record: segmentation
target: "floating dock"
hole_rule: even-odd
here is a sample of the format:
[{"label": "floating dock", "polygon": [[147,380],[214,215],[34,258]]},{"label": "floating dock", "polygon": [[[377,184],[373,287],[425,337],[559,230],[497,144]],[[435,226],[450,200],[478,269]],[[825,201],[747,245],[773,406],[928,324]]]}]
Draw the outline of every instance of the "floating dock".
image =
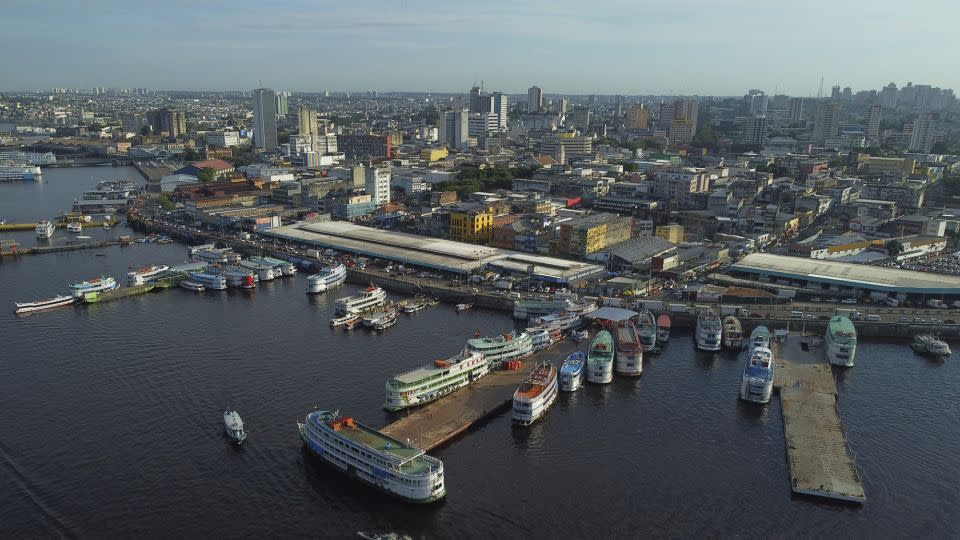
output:
[{"label": "floating dock", "polygon": [[826,362],[819,337],[790,333],[785,341],[774,343],[776,369],[774,383],[780,395],[792,492],[798,494],[864,504],[865,496],[861,481],[845,435],[837,406],[837,391],[830,365]]},{"label": "floating dock", "polygon": [[83,302],[88,304],[93,303],[97,303],[146,293],[151,291],[158,286],[152,282],[145,284],[127,287],[122,287],[106,291],[86,292],[82,298]]},{"label": "floating dock", "polygon": [[492,372],[472,385],[455,392],[423,407],[412,409],[408,415],[382,428],[382,432],[401,441],[408,439],[419,448],[429,451],[449,441],[478,422],[509,406],[512,402],[513,394],[519,385],[529,374],[539,360],[550,359],[558,368],[567,354],[576,349],[576,344],[564,341],[554,345],[551,349],[537,353],[523,361],[522,369],[516,370],[500,370]]}]

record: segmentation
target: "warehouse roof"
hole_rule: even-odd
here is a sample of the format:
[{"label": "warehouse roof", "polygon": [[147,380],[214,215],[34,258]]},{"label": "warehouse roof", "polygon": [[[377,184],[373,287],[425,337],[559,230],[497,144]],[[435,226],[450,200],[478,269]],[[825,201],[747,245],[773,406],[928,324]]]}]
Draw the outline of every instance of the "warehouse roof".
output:
[{"label": "warehouse roof", "polygon": [[755,253],[747,256],[731,267],[731,271],[736,271],[816,281],[854,287],[868,288],[880,291],[937,294],[960,294],[960,277],[856,264],[761,253]]},{"label": "warehouse roof", "polygon": [[604,268],[599,265],[518,252],[361,226],[344,221],[317,223],[302,223],[265,230],[263,234],[307,244],[446,271],[465,273],[488,266],[526,274],[532,267],[534,279],[564,283],[604,272]]}]

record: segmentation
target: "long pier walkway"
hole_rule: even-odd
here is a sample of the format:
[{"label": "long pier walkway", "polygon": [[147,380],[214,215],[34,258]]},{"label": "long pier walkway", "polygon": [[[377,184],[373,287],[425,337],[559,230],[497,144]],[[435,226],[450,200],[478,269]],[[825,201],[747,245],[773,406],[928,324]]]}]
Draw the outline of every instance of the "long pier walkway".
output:
[{"label": "long pier walkway", "polygon": [[774,383],[780,394],[784,424],[787,455],[791,478],[791,488],[794,493],[857,503],[865,503],[865,495],[855,463],[849,449],[837,406],[837,391],[830,367],[823,355],[821,338],[790,333],[786,341],[774,345],[776,369]]},{"label": "long pier walkway", "polygon": [[381,431],[394,438],[403,441],[408,439],[419,448],[429,451],[447,442],[485,418],[511,405],[513,394],[519,384],[531,371],[538,361],[549,359],[558,369],[568,353],[577,348],[577,344],[567,341],[556,343],[551,349],[536,353],[524,361],[521,370],[495,371],[468,387],[457,391],[434,402],[413,411],[408,415],[384,427]]}]

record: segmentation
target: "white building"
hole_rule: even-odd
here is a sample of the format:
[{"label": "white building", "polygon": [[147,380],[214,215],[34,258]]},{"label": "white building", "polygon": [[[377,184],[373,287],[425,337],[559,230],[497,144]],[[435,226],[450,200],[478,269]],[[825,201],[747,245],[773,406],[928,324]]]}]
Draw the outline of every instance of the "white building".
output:
[{"label": "white building", "polygon": [[392,180],[393,185],[403,191],[408,195],[429,190],[428,187],[422,176],[415,176],[409,175],[407,176],[394,176]]},{"label": "white building", "polygon": [[438,120],[439,142],[443,143],[455,148],[466,148],[469,137],[469,118],[468,111],[464,110],[447,110],[440,113]]},{"label": "white building", "polygon": [[909,151],[917,151],[925,153],[929,152],[935,140],[935,127],[933,119],[929,113],[922,113],[913,122],[912,130],[909,147]]},{"label": "white building", "polygon": [[490,112],[486,113],[471,114],[468,120],[468,137],[484,138],[495,134],[499,129],[499,116],[495,113]]},{"label": "white building", "polygon": [[205,141],[207,145],[226,148],[233,146],[238,146],[240,141],[239,133],[235,131],[231,131],[229,132],[207,132],[205,135]]},{"label": "white building", "polygon": [[365,189],[367,194],[370,195],[376,206],[381,206],[390,203],[390,192],[391,170],[387,167],[374,167],[365,169]]}]

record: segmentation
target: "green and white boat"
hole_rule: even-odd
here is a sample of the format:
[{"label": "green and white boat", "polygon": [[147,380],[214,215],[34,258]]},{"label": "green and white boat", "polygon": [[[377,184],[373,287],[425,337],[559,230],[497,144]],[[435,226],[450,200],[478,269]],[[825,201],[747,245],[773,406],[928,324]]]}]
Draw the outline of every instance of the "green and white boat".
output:
[{"label": "green and white boat", "polygon": [[475,382],[489,373],[489,363],[480,352],[466,350],[447,360],[439,359],[428,365],[396,375],[386,383],[386,394],[385,409],[395,411],[431,402]]},{"label": "green and white boat", "polygon": [[596,334],[590,345],[587,356],[587,378],[589,382],[603,384],[611,383],[613,378],[614,348],[614,341],[612,335],[607,330],[602,330]]},{"label": "green and white boat", "polygon": [[846,367],[854,366],[857,341],[857,333],[854,325],[849,318],[841,316],[833,316],[828,322],[824,348],[827,359],[831,364]]},{"label": "green and white boat", "polygon": [[467,341],[467,350],[482,353],[490,365],[506,361],[525,358],[533,352],[532,338],[528,332],[512,332],[493,337],[479,337]]}]

